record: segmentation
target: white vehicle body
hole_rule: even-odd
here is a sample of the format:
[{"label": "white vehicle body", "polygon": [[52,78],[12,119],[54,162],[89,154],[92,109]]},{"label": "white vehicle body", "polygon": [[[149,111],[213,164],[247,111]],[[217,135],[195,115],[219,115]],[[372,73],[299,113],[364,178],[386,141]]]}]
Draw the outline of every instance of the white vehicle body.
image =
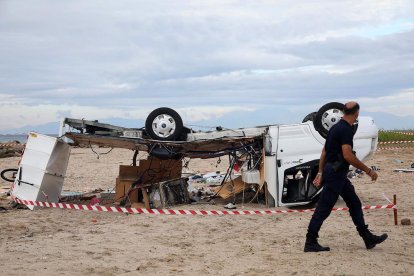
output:
[{"label": "white vehicle body", "polygon": [[[160,108],[155,110],[148,116],[145,128],[137,129],[128,129],[99,123],[95,121],[78,120],[67,118],[63,120],[60,136],[65,134],[65,125],[69,125],[85,133],[96,135],[100,133],[110,134],[115,137],[139,140],[146,145],[139,145],[129,142],[122,147],[139,150],[147,150],[150,154],[156,143],[165,143],[183,148],[200,145],[205,142],[220,141],[224,142],[236,138],[251,138],[257,141],[263,140],[262,146],[264,150],[264,180],[267,184],[268,194],[268,200],[272,206],[289,206],[304,205],[312,202],[322,189],[316,188],[312,183],[318,171],[320,155],[325,142],[325,138],[331,126],[338,122],[343,114],[341,110],[343,105],[339,103],[327,103],[317,112],[311,113],[304,119],[305,123],[295,124],[285,124],[271,125],[247,128],[224,130],[220,128],[216,131],[206,132],[194,132],[190,129],[184,132],[181,118],[175,111],[168,108]],[[378,140],[378,128],[371,117],[360,117],[356,132],[354,136],[354,149],[358,158],[363,161],[376,151]],[[94,143],[93,140],[71,135],[81,142]],[[216,151],[221,154],[218,145]],[[99,140],[94,142],[101,144]],[[306,121],[309,116],[310,120]]]},{"label": "white vehicle body", "polygon": [[[322,189],[316,190],[312,182],[318,171],[320,155],[325,142],[325,140],[314,128],[312,122],[293,125],[282,125],[269,127],[269,132],[268,139],[270,139],[271,145],[270,149],[266,149],[265,160],[265,180],[268,186],[268,191],[271,196],[275,206],[287,206],[302,205],[310,202]],[[359,159],[364,161],[375,152],[378,140],[378,129],[371,118],[367,117],[362,117],[359,121],[359,126],[354,138],[354,149]]]},{"label": "white vehicle body", "polygon": [[[226,137],[253,136],[263,135],[265,152],[264,161],[265,181],[266,181],[269,194],[268,198],[271,205],[276,206],[289,206],[304,205],[309,203],[320,193],[322,189],[316,189],[312,182],[318,171],[320,156],[325,140],[314,127],[312,121],[299,124],[273,125],[251,128],[188,134],[187,141],[193,141],[211,139],[218,139]],[[375,152],[378,140],[378,129],[371,117],[360,117],[358,129],[354,136],[354,149],[359,159],[364,161]]]}]

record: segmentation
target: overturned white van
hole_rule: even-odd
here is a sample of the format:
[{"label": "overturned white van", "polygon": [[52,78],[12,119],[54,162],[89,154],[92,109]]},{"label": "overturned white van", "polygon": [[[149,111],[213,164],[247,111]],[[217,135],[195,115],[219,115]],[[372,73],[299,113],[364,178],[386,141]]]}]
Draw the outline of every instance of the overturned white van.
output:
[{"label": "overturned white van", "polygon": [[[135,164],[138,151],[147,151],[150,155],[161,159],[200,158],[210,158],[228,155],[230,159],[230,168],[223,182],[230,177],[232,166],[240,162],[244,164],[244,174],[260,175],[255,181],[262,187],[267,183],[267,198],[271,206],[289,206],[304,205],[313,201],[323,188],[316,188],[312,182],[318,171],[320,154],[328,132],[331,127],[338,122],[343,115],[343,103],[332,102],[324,105],[317,112],[313,112],[306,116],[301,124],[279,124],[237,129],[224,129],[217,127],[215,131],[201,132],[185,127],[179,114],[170,108],[163,107],[155,110],[149,114],[144,128],[131,129],[92,121],[65,118],[62,122],[60,135],[68,137],[76,144],[94,144],[105,146],[127,148],[136,151],[133,159]],[[359,159],[364,160],[376,151],[378,140],[378,129],[371,117],[360,117],[358,123],[354,125],[354,149]]]}]

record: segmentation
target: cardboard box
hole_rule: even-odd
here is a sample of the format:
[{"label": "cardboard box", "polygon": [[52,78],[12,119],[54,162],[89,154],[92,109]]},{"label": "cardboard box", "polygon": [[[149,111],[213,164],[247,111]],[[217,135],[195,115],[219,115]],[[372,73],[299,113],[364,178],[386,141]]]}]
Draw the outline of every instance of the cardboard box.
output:
[{"label": "cardboard box", "polygon": [[[153,184],[169,180],[177,179],[181,178],[182,164],[181,160],[162,160],[151,157],[146,160],[140,160],[138,166],[134,166],[120,165],[118,178],[116,179],[115,200],[118,203],[122,201],[133,183],[139,180],[136,187],[147,187]],[[146,188],[142,188],[142,190],[136,189],[129,194],[129,201],[126,203],[134,203],[139,202],[139,198],[142,198],[145,204],[146,208],[149,208],[149,200],[146,192]]]},{"label": "cardboard box", "polygon": [[181,160],[162,160],[155,158],[150,158],[146,160],[140,160],[138,166],[132,166],[120,165],[119,170],[119,178],[123,180],[137,180],[141,178],[143,184],[150,184],[157,183],[169,180],[177,179],[181,178],[182,165]]},{"label": "cardboard box", "polygon": [[[117,179],[116,177],[115,197],[115,202],[120,203],[128,192],[134,180],[125,180],[121,179],[118,177]],[[133,203],[138,202],[138,190],[136,189],[129,194],[129,199],[128,203]]]}]

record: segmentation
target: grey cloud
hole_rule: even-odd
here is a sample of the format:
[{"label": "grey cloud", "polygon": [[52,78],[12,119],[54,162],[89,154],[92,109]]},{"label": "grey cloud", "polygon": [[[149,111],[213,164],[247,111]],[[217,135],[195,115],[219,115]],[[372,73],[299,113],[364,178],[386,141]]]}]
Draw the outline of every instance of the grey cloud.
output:
[{"label": "grey cloud", "polygon": [[[179,107],[198,104],[225,105],[229,103],[254,106],[315,104],[336,99],[389,95],[399,90],[414,87],[413,66],[414,31],[374,38],[358,36],[358,29],[375,27],[399,18],[413,18],[414,3],[410,1],[362,1],[356,5],[354,1],[310,1],[294,4],[290,1],[250,1],[208,1],[204,2],[168,1],[36,1],[36,5],[14,1],[2,1],[0,8],[0,93],[14,93],[26,104],[33,105],[41,103],[95,105],[103,107],[137,107],[168,105]],[[107,84],[125,84],[125,90]],[[346,69],[341,75],[330,71]]]}]

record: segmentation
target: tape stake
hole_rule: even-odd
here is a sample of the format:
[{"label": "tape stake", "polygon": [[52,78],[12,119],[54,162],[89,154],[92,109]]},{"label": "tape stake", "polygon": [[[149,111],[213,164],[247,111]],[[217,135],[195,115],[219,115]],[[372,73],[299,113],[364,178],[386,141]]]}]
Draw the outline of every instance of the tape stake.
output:
[{"label": "tape stake", "polygon": [[[394,224],[397,225],[398,225],[398,212],[397,208],[394,208],[393,212],[394,214]],[[397,199],[395,193],[393,196],[393,204],[396,205],[397,203]]]}]

